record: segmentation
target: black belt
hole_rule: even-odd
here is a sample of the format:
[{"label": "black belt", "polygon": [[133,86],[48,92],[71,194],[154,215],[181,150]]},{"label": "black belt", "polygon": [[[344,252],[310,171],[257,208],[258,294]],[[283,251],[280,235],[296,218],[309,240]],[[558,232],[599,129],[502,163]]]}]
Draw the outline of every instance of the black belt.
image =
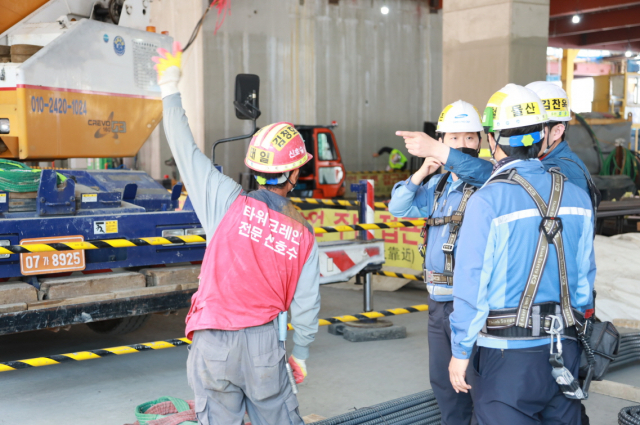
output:
[{"label": "black belt", "polygon": [[[556,316],[562,316],[557,307],[561,307],[558,303],[544,303],[540,304],[535,304],[532,309],[532,314],[529,319],[527,328],[515,326],[517,318],[517,308],[511,309],[494,310],[489,313],[483,333],[493,336],[507,338],[524,338],[547,337],[551,324],[551,315]],[[572,338],[577,338],[577,332],[575,326],[572,326],[563,328],[563,335]],[[578,317],[582,314],[574,310],[574,315]]]},{"label": "black belt", "polygon": [[445,284],[451,286],[453,285],[453,276],[448,275],[443,273],[438,273],[424,269],[424,274],[423,278],[425,283],[440,284]]}]

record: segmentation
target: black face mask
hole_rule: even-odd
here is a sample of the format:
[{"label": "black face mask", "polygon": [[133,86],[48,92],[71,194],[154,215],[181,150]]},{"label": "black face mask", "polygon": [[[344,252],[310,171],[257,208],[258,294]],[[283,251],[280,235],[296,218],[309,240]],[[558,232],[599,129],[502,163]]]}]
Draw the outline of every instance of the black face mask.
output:
[{"label": "black face mask", "polygon": [[476,149],[474,149],[466,147],[459,147],[461,148],[456,148],[456,150],[476,158],[479,156],[479,151]]}]

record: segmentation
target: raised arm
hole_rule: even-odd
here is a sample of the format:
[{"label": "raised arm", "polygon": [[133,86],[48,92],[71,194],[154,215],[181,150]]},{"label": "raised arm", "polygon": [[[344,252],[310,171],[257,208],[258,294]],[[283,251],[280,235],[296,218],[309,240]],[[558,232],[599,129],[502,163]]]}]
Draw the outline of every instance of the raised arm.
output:
[{"label": "raised arm", "polygon": [[163,49],[158,49],[159,56],[152,58],[156,64],[155,68],[158,73],[158,82],[163,100],[163,123],[168,142],[181,176],[186,186],[196,213],[208,237],[212,236],[218,224],[232,203],[241,192],[241,186],[231,179],[218,172],[213,166],[210,161],[199,149],[195,143],[185,112],[182,106],[178,85],[181,75],[181,58],[182,54],[180,44],[176,42],[171,53]]},{"label": "raised arm", "polygon": [[449,153],[447,159],[444,164],[444,169],[453,172],[462,180],[466,183],[479,187],[483,185],[490,177],[492,173],[493,167],[492,163],[480,158],[476,158],[454,149],[449,148]]},{"label": "raised arm", "polygon": [[391,199],[389,203],[389,212],[396,217],[427,217],[431,214],[433,203],[433,196],[434,188],[439,180],[438,176],[434,176],[425,186],[420,184],[426,177],[437,169],[440,165],[434,158],[427,158],[419,170],[407,180],[396,183],[393,189]]},{"label": "raised arm", "polygon": [[180,93],[175,93],[163,98],[163,123],[168,142],[181,176],[186,186],[196,213],[208,236],[211,237],[221,219],[242,190],[241,186],[229,177],[222,174],[212,165],[211,160],[202,153],[195,143],[181,101]]}]

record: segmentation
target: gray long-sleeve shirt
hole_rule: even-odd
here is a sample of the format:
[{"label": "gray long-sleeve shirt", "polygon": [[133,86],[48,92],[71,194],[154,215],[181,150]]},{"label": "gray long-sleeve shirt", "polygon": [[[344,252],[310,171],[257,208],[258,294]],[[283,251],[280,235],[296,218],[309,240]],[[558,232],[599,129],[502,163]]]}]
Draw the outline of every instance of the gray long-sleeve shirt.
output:
[{"label": "gray long-sleeve shirt", "polygon": [[[181,97],[179,93],[163,98],[163,113],[164,127],[168,142],[183,181],[188,189],[190,200],[207,236],[207,244],[213,239],[217,228],[230,206],[242,192],[242,187],[232,179],[217,171],[210,161],[195,144],[181,101]],[[318,314],[320,306],[318,248],[315,242],[312,250],[302,269],[290,308],[293,326],[295,330],[293,339],[295,344],[293,355],[301,360],[309,357],[309,346],[314,339],[318,329]],[[267,192],[270,197],[282,197],[272,192]]]}]

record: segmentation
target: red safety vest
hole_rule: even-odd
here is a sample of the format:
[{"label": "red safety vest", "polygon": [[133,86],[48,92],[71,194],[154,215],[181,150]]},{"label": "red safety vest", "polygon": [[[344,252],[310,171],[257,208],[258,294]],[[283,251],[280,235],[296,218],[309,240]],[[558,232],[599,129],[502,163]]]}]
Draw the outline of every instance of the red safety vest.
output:
[{"label": "red safety vest", "polygon": [[221,221],[207,247],[201,268],[199,289],[193,296],[190,310],[186,319],[186,337],[192,339],[193,331],[206,329],[237,330],[262,325],[271,321],[281,312],[288,310],[293,298],[302,269],[312,251],[315,240],[313,230],[288,200],[278,205],[269,205],[256,197],[268,200],[274,196],[257,196],[253,193],[239,195]]}]

